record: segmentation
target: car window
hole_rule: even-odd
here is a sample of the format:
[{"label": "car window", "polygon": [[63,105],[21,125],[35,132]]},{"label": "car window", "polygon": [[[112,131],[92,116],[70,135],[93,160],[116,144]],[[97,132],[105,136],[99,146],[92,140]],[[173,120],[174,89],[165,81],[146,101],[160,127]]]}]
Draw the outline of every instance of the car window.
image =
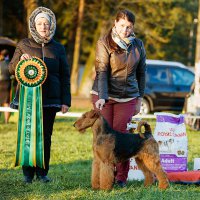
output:
[{"label": "car window", "polygon": [[173,84],[176,85],[182,85],[189,86],[193,83],[194,79],[194,74],[191,72],[185,69],[173,68],[170,69],[170,70],[172,78]]},{"label": "car window", "polygon": [[158,67],[148,66],[147,69],[147,82],[149,83],[153,83],[168,84],[167,68],[166,70],[166,68],[162,68]]}]

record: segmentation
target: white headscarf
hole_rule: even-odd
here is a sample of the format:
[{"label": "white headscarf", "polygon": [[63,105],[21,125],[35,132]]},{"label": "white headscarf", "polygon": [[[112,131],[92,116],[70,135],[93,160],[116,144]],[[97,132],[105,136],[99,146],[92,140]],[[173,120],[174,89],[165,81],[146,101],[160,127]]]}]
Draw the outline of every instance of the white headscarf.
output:
[{"label": "white headscarf", "polygon": [[35,24],[36,22],[39,18],[46,18],[49,22],[50,23],[51,23],[51,19],[49,15],[47,13],[41,12],[43,13],[38,13],[40,14],[36,15],[35,20]]},{"label": "white headscarf", "polygon": [[[54,14],[50,9],[43,7],[39,7],[33,11],[29,19],[29,28],[31,35],[36,42],[40,44],[45,43],[49,43],[52,39],[55,33],[56,27],[56,19]],[[45,38],[41,37],[39,33],[37,31],[35,25],[35,19],[42,16],[48,17],[49,17],[50,21],[50,34],[49,36]],[[47,15],[44,15],[45,14]]]}]

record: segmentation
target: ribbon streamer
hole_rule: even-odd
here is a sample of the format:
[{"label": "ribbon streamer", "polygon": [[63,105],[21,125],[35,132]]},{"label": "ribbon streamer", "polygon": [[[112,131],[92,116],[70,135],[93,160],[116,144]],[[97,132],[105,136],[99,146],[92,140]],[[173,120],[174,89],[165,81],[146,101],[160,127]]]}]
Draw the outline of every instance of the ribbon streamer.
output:
[{"label": "ribbon streamer", "polygon": [[17,81],[20,83],[19,108],[18,129],[17,144],[16,155],[15,166],[21,165],[22,166],[29,166],[34,167],[38,166],[45,169],[44,160],[44,150],[43,127],[43,123],[42,100],[42,90],[41,86],[44,82],[47,76],[47,69],[45,64],[40,58],[34,57],[28,60],[23,60],[18,63],[16,69],[15,73]]}]

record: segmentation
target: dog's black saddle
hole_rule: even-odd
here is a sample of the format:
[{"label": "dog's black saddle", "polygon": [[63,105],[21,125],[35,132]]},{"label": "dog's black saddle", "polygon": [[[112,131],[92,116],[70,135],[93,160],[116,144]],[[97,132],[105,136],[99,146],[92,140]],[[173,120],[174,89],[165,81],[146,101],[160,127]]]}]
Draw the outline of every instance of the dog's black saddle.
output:
[{"label": "dog's black saddle", "polygon": [[139,134],[131,133],[122,133],[118,131],[113,130],[108,124],[105,119],[104,122],[104,130],[105,134],[110,134],[114,135],[115,139],[115,150],[114,148],[115,155],[119,162],[124,161],[134,156],[139,152],[143,145],[146,140],[153,137],[151,133],[147,132],[143,133],[144,134],[144,138],[142,138]]}]

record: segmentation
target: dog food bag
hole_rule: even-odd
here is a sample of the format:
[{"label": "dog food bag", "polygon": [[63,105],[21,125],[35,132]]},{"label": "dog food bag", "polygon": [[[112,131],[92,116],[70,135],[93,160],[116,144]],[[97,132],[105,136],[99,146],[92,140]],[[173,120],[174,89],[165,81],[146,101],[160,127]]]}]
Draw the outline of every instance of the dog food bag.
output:
[{"label": "dog food bag", "polygon": [[154,133],[154,137],[158,143],[159,145],[160,158],[162,166],[166,172],[174,172],[187,171],[187,163],[188,147],[188,143],[185,124],[184,123],[184,116],[180,114],[181,115],[174,115],[176,114],[157,112],[159,113],[155,113],[156,117],[156,125]]}]

